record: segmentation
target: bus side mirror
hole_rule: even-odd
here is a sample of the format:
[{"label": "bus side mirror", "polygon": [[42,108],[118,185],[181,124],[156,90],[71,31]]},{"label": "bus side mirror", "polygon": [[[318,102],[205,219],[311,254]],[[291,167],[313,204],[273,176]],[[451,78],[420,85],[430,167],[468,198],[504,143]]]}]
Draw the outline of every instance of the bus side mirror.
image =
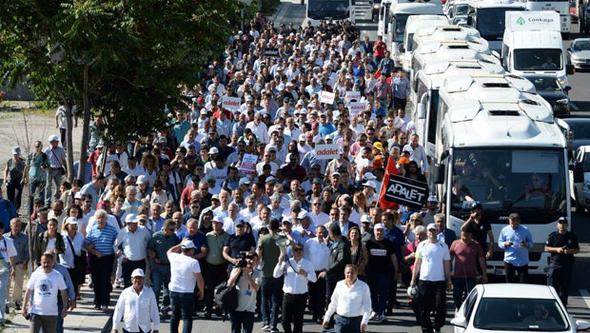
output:
[{"label": "bus side mirror", "polygon": [[468,16],[466,22],[466,23],[468,26],[472,26],[473,22],[473,20],[471,16]]},{"label": "bus side mirror", "polygon": [[566,74],[569,75],[573,75],[575,72],[574,66],[570,64],[566,65]]},{"label": "bus side mirror", "polygon": [[426,118],[426,114],[424,106],[424,104],[420,103],[418,105],[417,111],[417,115],[418,119],[424,119]]},{"label": "bus side mirror", "polygon": [[444,182],[445,168],[445,164],[443,163],[439,164],[436,164],[434,167],[433,180],[435,184],[443,184]]},{"label": "bus side mirror", "polygon": [[497,51],[493,50],[492,52],[491,50],[491,54],[498,59],[501,60],[501,56]]},{"label": "bus side mirror", "polygon": [[574,163],[574,168],[573,173],[574,183],[583,183],[584,181],[584,175],[583,164],[581,163],[576,163],[575,165]]}]

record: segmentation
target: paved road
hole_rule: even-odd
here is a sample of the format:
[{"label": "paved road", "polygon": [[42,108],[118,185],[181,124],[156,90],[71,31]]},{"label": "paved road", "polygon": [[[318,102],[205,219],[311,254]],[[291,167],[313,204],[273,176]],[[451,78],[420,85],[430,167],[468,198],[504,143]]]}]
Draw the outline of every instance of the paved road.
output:
[{"label": "paved road", "polygon": [[[572,219],[572,227],[578,236],[582,245],[582,254],[578,255],[568,311],[578,319],[590,320],[590,289],[585,272],[590,271],[590,213],[574,213]],[[394,316],[388,318],[387,322],[383,324],[369,324],[369,332],[402,332],[417,333],[422,331],[415,325],[415,321],[411,311],[407,306],[407,297],[402,289],[398,289],[398,297],[403,306],[401,309],[396,309]],[[578,72],[569,78],[573,88],[569,95],[574,105],[573,110],[573,116],[590,116],[590,72]],[[376,39],[377,33],[376,23],[371,23],[371,8],[367,1],[357,0],[357,4],[355,20],[357,25],[361,28],[361,36],[368,34],[372,41]],[[305,10],[303,5],[288,4],[283,11],[279,12],[275,21],[280,23],[289,22],[296,24],[303,21]],[[197,329],[228,331],[229,323],[216,320],[195,319],[194,326]],[[321,332],[320,326],[311,323],[311,318],[307,315],[304,332]],[[452,326],[446,326],[442,332],[453,332]],[[163,326],[160,332],[169,332],[169,326]],[[261,323],[256,323],[255,331],[260,332]],[[543,282],[543,277],[537,277],[537,282]],[[452,318],[449,310],[448,321]]]}]

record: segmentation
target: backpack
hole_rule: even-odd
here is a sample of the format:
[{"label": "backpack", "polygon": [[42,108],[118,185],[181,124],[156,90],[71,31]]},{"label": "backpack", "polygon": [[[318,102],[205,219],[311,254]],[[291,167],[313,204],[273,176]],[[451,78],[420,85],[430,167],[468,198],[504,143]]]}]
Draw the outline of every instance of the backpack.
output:
[{"label": "backpack", "polygon": [[239,295],[235,285],[230,287],[227,283],[227,281],[224,281],[214,288],[214,302],[218,309],[222,310],[224,314],[223,320],[226,321],[228,314],[235,310],[238,305],[238,299]]}]

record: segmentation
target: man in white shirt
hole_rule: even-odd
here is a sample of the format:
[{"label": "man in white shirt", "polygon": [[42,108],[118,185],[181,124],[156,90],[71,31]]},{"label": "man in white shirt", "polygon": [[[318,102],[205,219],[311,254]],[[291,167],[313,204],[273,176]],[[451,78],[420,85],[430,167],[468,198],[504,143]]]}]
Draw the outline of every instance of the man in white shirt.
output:
[{"label": "man in white shirt", "polygon": [[321,210],[322,205],[321,200],[320,198],[313,198],[312,203],[312,207],[311,212],[307,213],[311,219],[313,224],[317,226],[322,226],[329,222],[329,215],[325,213]]},{"label": "man in white shirt", "polygon": [[347,332],[356,333],[365,332],[368,321],[372,310],[370,292],[368,285],[357,278],[357,268],[353,265],[347,264],[344,271],[345,279],[338,282],[331,297],[331,300],[324,316],[323,324],[324,328],[328,328],[331,316],[335,313],[335,323],[338,332]]},{"label": "man in white shirt", "polygon": [[315,230],[316,237],[311,238],[306,241],[304,245],[304,257],[311,262],[317,277],[317,282],[309,282],[308,286],[310,294],[310,306],[312,310],[312,320],[317,323],[321,323],[322,316],[325,309],[326,279],[325,281],[326,271],[329,267],[330,263],[330,250],[327,244],[327,229],[322,225],[318,225]]},{"label": "man in white shirt", "polygon": [[143,270],[138,268],[131,273],[132,284],[133,285],[123,290],[117,301],[113,315],[113,333],[126,332],[147,332],[158,333],[160,324],[157,302],[153,291],[150,287],[144,286],[144,279],[145,275]]},{"label": "man in white shirt", "polygon": [[295,242],[292,246],[293,257],[289,259],[285,260],[283,254],[280,255],[278,262],[273,271],[273,277],[278,278],[285,275],[283,287],[284,297],[283,295],[282,322],[283,330],[287,333],[302,333],[304,311],[306,306],[308,289],[308,282],[316,282],[317,279],[313,265],[311,262],[303,258],[303,245]]},{"label": "man in white shirt", "polygon": [[136,268],[145,269],[146,264],[145,260],[147,256],[147,247],[148,243],[151,238],[151,234],[146,228],[138,226],[138,216],[134,214],[127,214],[125,218],[126,227],[119,231],[115,244],[115,248],[119,248],[116,253],[118,258],[122,256],[122,276],[125,288],[131,287],[131,274]]},{"label": "man in white shirt", "polygon": [[429,165],[425,151],[423,147],[419,143],[419,138],[418,134],[412,134],[410,138],[410,143],[405,145],[403,149],[407,149],[410,153],[410,160],[416,162],[420,168],[420,169],[425,176],[428,177],[428,173]]},{"label": "man in white shirt", "polygon": [[[421,242],[418,246],[416,252],[416,258],[410,286],[415,287],[418,279],[418,293],[419,315],[423,332],[439,332],[444,324],[447,310],[446,305],[445,282],[448,290],[452,288],[450,264],[450,254],[447,245],[443,242],[439,241],[437,237],[438,229],[434,223],[430,223],[427,227],[427,233],[428,239]],[[432,312],[435,312],[435,321],[433,326],[430,316]]]},{"label": "man in white shirt", "polygon": [[203,301],[204,291],[204,282],[198,260],[193,258],[195,246],[191,240],[185,239],[183,242],[171,248],[166,252],[170,263],[171,273],[169,288],[172,311],[172,316],[170,322],[170,333],[178,333],[179,322],[182,317],[183,323],[183,333],[191,332],[193,323],[192,316],[194,312],[195,302],[194,292],[196,284],[198,287],[198,299]]},{"label": "man in white shirt", "polygon": [[[44,333],[55,333],[57,328],[57,315],[66,316],[68,307],[64,306],[62,312],[58,314],[58,303],[57,298],[59,293],[62,299],[63,304],[68,304],[68,299],[66,283],[62,275],[53,269],[54,259],[53,254],[48,253],[44,253],[41,258],[41,269],[36,270],[30,277],[28,281],[23,303],[22,314],[25,318],[31,318],[31,333],[39,333],[42,328]],[[31,302],[30,311],[29,310],[29,302]],[[32,299],[33,293],[35,297]]]},{"label": "man in white shirt", "polygon": [[254,120],[249,122],[246,126],[246,128],[251,130],[254,134],[259,142],[261,142],[265,143],[269,142],[268,129],[266,125],[266,124],[261,121],[262,117],[262,115],[260,112],[256,112],[254,116]]}]

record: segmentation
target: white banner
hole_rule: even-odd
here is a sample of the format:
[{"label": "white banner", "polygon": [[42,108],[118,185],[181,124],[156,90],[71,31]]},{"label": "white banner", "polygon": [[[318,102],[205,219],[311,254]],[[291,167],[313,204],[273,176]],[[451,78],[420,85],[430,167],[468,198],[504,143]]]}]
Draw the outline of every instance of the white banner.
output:
[{"label": "white banner", "polygon": [[348,108],[350,112],[350,115],[351,117],[356,116],[365,111],[368,105],[366,101],[361,101],[363,102],[351,102],[348,104]]},{"label": "white banner", "polygon": [[256,174],[256,165],[258,160],[258,156],[256,155],[245,153],[242,159],[242,161],[239,168],[239,171],[245,174]]},{"label": "white banner", "polygon": [[241,102],[241,98],[237,97],[223,96],[222,101],[222,107],[225,109],[232,111],[236,111],[240,109]]},{"label": "white banner", "polygon": [[314,150],[316,154],[316,158],[321,160],[334,159],[339,159],[340,149],[339,145],[335,144],[318,144],[317,146],[316,144]]},{"label": "white banner", "polygon": [[333,104],[335,99],[335,93],[330,92],[326,91],[321,91],[320,94],[320,103],[331,104]]}]

